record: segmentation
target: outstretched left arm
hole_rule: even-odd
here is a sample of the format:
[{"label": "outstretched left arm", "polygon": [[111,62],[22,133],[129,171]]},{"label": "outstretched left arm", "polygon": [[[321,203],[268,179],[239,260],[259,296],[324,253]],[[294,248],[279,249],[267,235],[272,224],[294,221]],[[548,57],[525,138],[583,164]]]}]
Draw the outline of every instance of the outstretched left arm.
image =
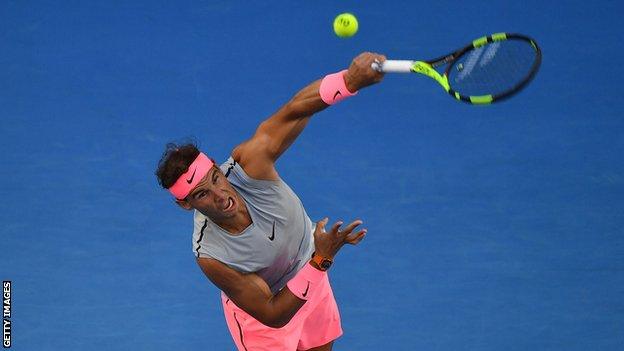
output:
[{"label": "outstretched left arm", "polygon": [[[281,154],[290,146],[303,130],[309,121],[312,115],[324,109],[329,106],[320,98],[319,91],[321,80],[317,80],[301,90],[288,102],[269,118],[260,124],[252,138],[237,146],[232,153],[233,158],[241,165],[247,174],[256,179],[266,179],[273,180],[278,178],[274,165]],[[385,56],[371,53],[362,53],[354,59],[344,77],[347,89],[351,92],[355,92],[365,87],[376,83],[382,80],[383,74],[371,69],[371,64],[374,60],[385,61]]]}]

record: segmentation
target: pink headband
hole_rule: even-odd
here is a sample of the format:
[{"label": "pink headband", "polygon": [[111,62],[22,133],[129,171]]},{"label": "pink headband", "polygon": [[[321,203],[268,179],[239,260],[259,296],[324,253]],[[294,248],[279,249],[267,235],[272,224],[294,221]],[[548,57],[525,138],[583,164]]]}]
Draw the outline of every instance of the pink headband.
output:
[{"label": "pink headband", "polygon": [[181,175],[175,183],[168,189],[173,195],[177,199],[181,200],[186,198],[194,187],[199,183],[213,166],[214,162],[207,157],[204,153],[200,153],[189,167],[187,172]]}]

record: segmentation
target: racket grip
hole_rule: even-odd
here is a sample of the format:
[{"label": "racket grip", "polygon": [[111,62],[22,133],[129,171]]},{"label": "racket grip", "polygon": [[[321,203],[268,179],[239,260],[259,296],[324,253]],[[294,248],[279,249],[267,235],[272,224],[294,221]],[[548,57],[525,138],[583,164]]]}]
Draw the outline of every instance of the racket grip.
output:
[{"label": "racket grip", "polygon": [[415,61],[407,60],[387,60],[381,63],[375,62],[371,63],[371,68],[379,72],[386,73],[411,73],[411,68]]}]

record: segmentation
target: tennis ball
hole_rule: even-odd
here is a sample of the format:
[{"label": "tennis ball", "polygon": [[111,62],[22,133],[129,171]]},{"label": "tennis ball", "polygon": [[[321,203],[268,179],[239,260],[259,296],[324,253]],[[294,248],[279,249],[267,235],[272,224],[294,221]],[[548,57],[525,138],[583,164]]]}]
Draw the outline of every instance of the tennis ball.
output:
[{"label": "tennis ball", "polygon": [[342,13],[337,16],[334,21],[333,25],[334,31],[338,37],[344,38],[349,37],[355,35],[358,29],[358,23],[357,19],[353,14],[349,13]]}]

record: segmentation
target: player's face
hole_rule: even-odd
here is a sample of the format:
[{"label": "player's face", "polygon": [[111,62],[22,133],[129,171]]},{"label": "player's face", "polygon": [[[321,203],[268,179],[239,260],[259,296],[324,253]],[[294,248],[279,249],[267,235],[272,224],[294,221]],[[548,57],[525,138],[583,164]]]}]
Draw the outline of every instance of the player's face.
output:
[{"label": "player's face", "polygon": [[213,166],[199,183],[186,198],[186,202],[193,208],[197,209],[201,213],[216,221],[234,217],[240,205],[240,198],[235,190],[221,171],[218,166]]}]

